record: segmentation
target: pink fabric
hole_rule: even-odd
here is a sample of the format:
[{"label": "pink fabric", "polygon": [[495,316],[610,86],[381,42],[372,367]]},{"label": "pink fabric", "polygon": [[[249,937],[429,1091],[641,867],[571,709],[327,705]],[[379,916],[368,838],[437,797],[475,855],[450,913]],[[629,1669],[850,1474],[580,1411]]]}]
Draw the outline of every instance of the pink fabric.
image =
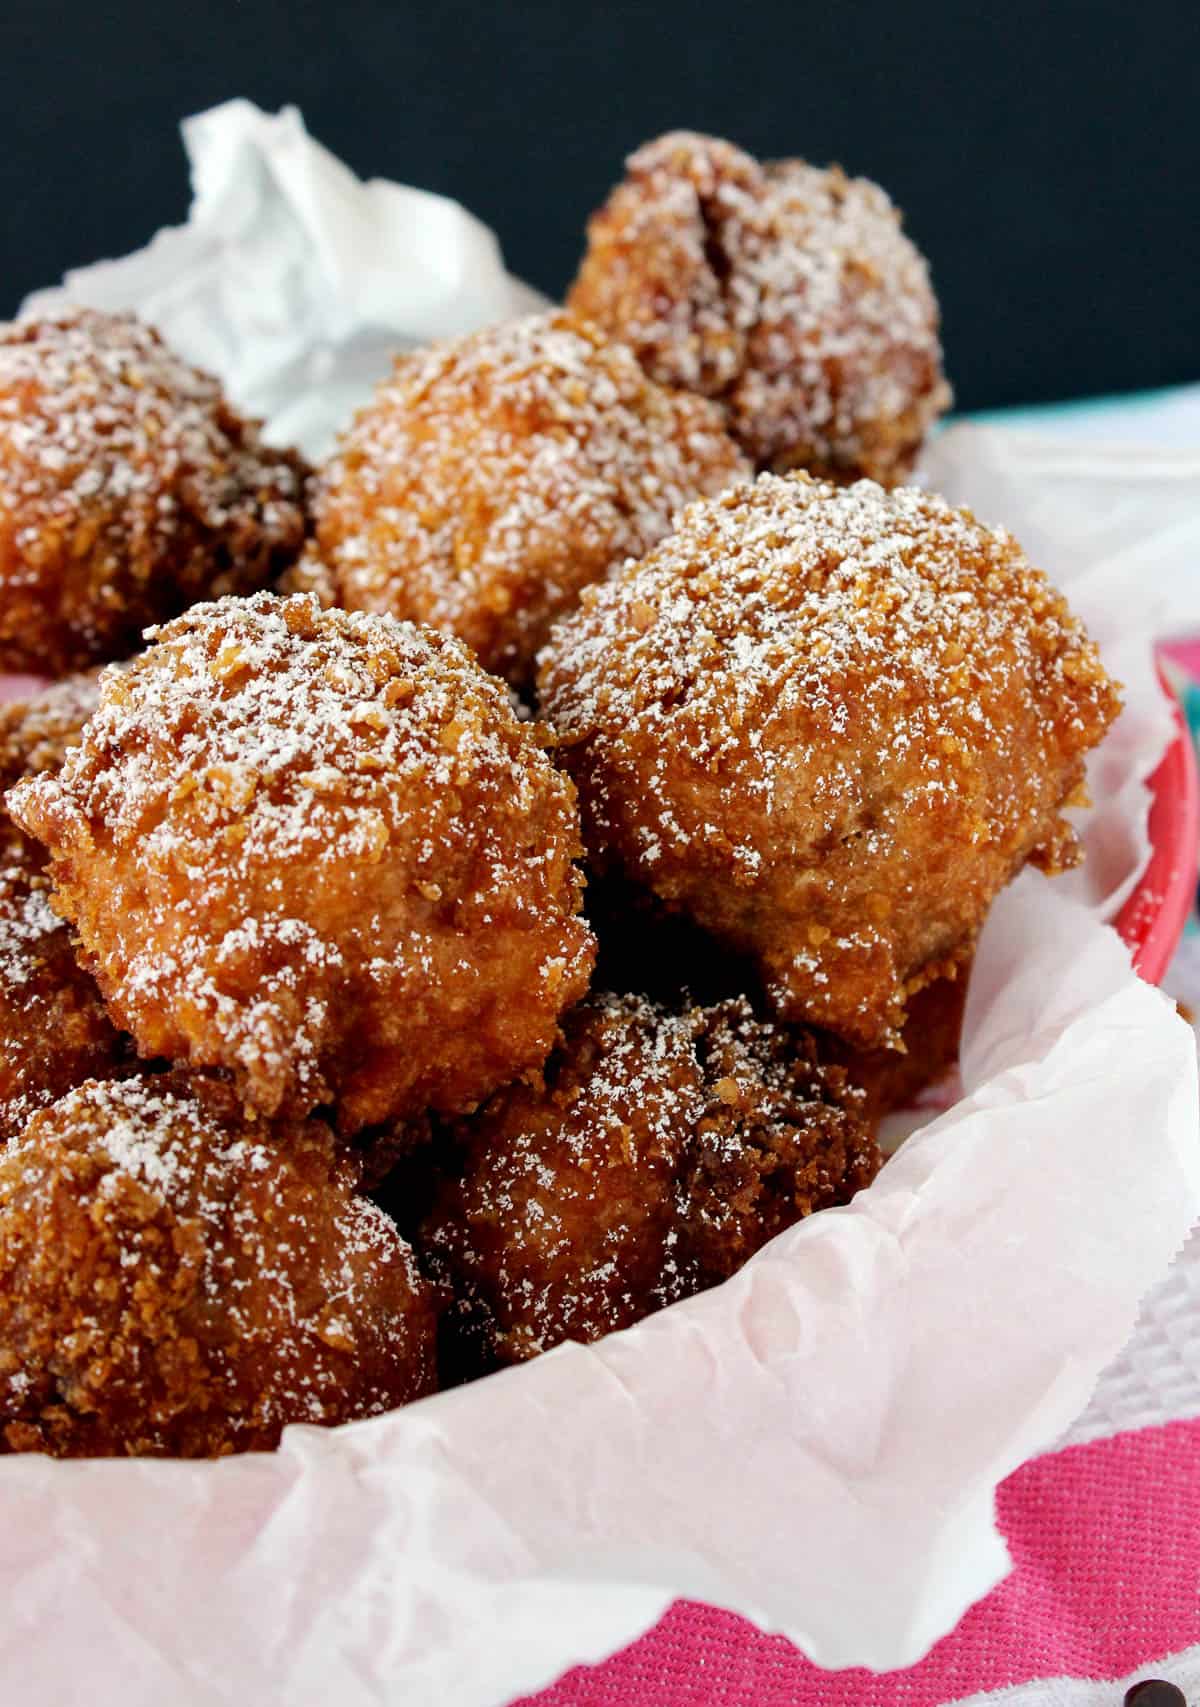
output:
[{"label": "pink fabric", "polygon": [[[1130,1433],[1045,1456],[1021,1468],[999,1490],[998,1509],[1015,1566],[1013,1573],[914,1669],[881,1677],[864,1671],[819,1672],[782,1638],[762,1636],[743,1620],[713,1609],[680,1602],[642,1641],[599,1667],[573,1670],[558,1684],[526,1702],[541,1707],[930,1707],[988,1689],[1059,1675],[1101,1679],[1122,1676],[1163,1655],[1200,1643],[1200,1423],[1200,1419]],[[819,1545],[819,1538],[799,1537],[796,1545]]]},{"label": "pink fabric", "polygon": [[0,703],[23,698],[47,685],[49,680],[43,677],[24,675],[0,674]]},{"label": "pink fabric", "polygon": [[1200,637],[1161,643],[1158,649],[1162,654],[1181,668],[1195,681],[1200,681]]}]

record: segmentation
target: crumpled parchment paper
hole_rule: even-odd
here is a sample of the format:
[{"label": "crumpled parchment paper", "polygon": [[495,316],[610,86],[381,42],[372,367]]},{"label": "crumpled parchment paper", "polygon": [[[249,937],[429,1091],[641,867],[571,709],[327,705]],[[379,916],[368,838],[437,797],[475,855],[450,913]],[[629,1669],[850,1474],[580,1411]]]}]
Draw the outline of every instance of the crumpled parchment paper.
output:
[{"label": "crumpled parchment paper", "polygon": [[[289,1430],[280,1452],[211,1464],[0,1462],[0,1671],[26,1700],[177,1707],[491,1706],[630,1641],[681,1594],[716,1601],[792,1638],[823,1666],[911,1664],[1008,1568],[992,1509],[996,1483],[1071,1423],[1200,1209],[1194,1038],[1165,997],[1136,979],[1108,918],[1134,882],[1146,850],[1144,785],[1172,729],[1152,668],[1149,636],[1164,620],[1200,617],[1198,458],[1167,467],[965,427],[933,446],[926,477],[1021,538],[1087,617],[1128,691],[1128,711],[1093,767],[1086,876],[1052,883],[1026,872],[996,904],[980,943],[967,1012],[962,1101],[907,1141],[868,1192],[783,1234],[729,1283],[592,1347],[564,1347],[533,1364],[342,1431]],[[275,434],[321,449],[396,346],[515,311],[529,299],[505,274],[493,238],[458,208],[415,191],[358,181],[307,137],[294,111],[272,118],[236,101],[184,126],[198,192],[190,221],[135,256],[69,277],[69,296],[144,310],[187,354],[220,372],[242,403],[269,414]]]},{"label": "crumpled parchment paper", "polygon": [[239,98],[184,121],[182,129],[195,195],[186,225],[160,231],[143,251],[69,273],[62,286],[33,294],[22,311],[45,311],[67,300],[106,310],[132,309],[156,326],[183,356],[222,377],[234,401],[250,414],[266,418],[273,442],[297,445],[314,458],[327,453],[335,431],[387,370],[396,352],[544,306],[541,295],[506,273],[495,234],[457,203],[422,190],[381,180],[364,183],[306,132],[301,114],[291,106],[272,116]]}]

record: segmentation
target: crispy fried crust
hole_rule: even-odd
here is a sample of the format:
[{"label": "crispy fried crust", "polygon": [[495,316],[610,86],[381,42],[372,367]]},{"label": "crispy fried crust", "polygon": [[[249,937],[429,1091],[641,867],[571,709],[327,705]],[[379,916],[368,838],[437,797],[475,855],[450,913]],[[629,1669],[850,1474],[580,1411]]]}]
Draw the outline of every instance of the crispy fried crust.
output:
[{"label": "crispy fried crust", "polygon": [[0,703],[0,796],[24,776],[59,769],[68,749],[78,744],[83,727],[99,705],[100,668],[71,675],[25,698]]},{"label": "crispy fried crust", "polygon": [[83,1085],[38,1115],[0,1159],[0,1449],[78,1456],[141,1454],[201,1457],[274,1446],[287,1422],[332,1424],[380,1413],[434,1390],[437,1303],[407,1247],[382,1212],[353,1192],[354,1169],[335,1152],[332,1134],[317,1122],[285,1129],[240,1124],[217,1088],[163,1078]]},{"label": "crispy fried crust", "polygon": [[820,1034],[817,1045],[821,1059],[842,1066],[850,1083],[862,1092],[864,1114],[874,1124],[890,1113],[910,1107],[921,1092],[947,1074],[958,1058],[970,966],[964,966],[953,975],[934,979],[911,997],[901,1035],[902,1049],[856,1049],[831,1034]]},{"label": "crispy fried crust", "polygon": [[555,1039],[558,1014],[586,990],[595,944],[580,914],[579,827],[572,785],[551,766],[534,727],[516,721],[502,685],[482,673],[459,642],[373,615],[321,610],[313,598],[259,596],[194,607],[124,672],[105,677],[100,709],[59,775],[30,779],[9,796],[11,811],[49,847],[57,904],[78,929],[83,960],[143,1055],[231,1069],[247,1102],[270,1117],[336,1101],[343,1132],[435,1109],[457,1113],[546,1056]]},{"label": "crispy fried crust", "polygon": [[653,379],[718,400],[732,435],[760,467],[800,467],[838,481],[867,476],[892,485],[909,473],[929,427],[951,399],[942,375],[938,309],[924,259],[902,231],[899,213],[878,185],[792,160],[762,164],[725,141],[678,131],[643,146],[627,161],[627,176],[589,223],[587,251],[567,305],[631,347]]},{"label": "crispy fried crust", "polygon": [[764,1243],[805,1214],[847,1200],[875,1175],[879,1154],[838,1069],[820,1069],[810,1040],[755,1021],[745,1001],[670,1013],[637,997],[593,997],[566,1018],[564,1043],[548,1063],[543,1082],[511,1086],[449,1132],[462,1153],[457,1171],[445,1180],[417,1241],[432,1269],[454,1291],[448,1362],[459,1373],[530,1358],[566,1338],[589,1341],[730,1276]]},{"label": "crispy fried crust", "polygon": [[350,428],[314,489],[315,546],[290,583],[317,592],[327,602],[427,622],[468,642],[485,666],[523,688],[553,620],[574,605],[581,589],[664,536],[675,510],[695,497],[714,494],[748,470],[714,406],[688,394],[669,394],[646,378],[629,352],[555,313],[524,318],[403,357]]},{"label": "crispy fried crust", "polygon": [[69,928],[51,908],[49,880],[21,850],[15,850],[6,861],[0,856],[0,1144],[17,1135],[33,1112],[89,1078],[104,1078],[126,1072],[130,1056],[128,1043],[110,1022],[94,980],[77,965]]},{"label": "crispy fried crust", "polygon": [[260,440],[257,424],[242,419],[227,402],[217,382],[174,356],[153,331],[130,317],[80,311],[0,327],[0,669],[54,675],[134,651],[141,629],[203,597],[259,588],[293,561],[304,542],[304,465],[294,454],[270,450]]},{"label": "crispy fried crust", "polygon": [[543,711],[557,731],[561,757],[577,784],[591,859],[640,883],[758,965],[774,1008],[784,1019],[826,1027],[863,1048],[896,1043],[908,996],[967,957],[992,898],[1028,859],[1054,870],[1076,856],[1062,808],[1082,786],[1084,757],[1115,717],[1120,701],[1080,623],[1011,539],[927,493],[860,482],[851,488],[767,475],[718,499],[689,507],[666,542],[605,586],[586,592],[580,610],[555,630],[538,679]]},{"label": "crispy fried crust", "polygon": [[[94,980],[77,965],[69,928],[53,910],[43,847],[17,827],[0,805],[0,1143],[17,1134],[32,1112],[89,1078],[104,1078],[126,1071],[130,1057],[129,1041],[111,1025]],[[22,777],[56,770],[98,703],[98,671],[69,678],[27,699],[0,705],[0,797]]]}]

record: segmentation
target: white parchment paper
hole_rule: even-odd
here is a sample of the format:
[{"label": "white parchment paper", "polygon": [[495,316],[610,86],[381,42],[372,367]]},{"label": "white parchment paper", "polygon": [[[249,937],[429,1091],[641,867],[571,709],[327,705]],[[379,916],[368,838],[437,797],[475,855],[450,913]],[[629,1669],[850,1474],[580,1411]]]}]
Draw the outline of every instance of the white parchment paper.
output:
[{"label": "white parchment paper", "polygon": [[[1128,690],[1129,707],[1094,768],[1088,875],[1075,883],[1026,874],[997,902],[980,944],[967,1012],[962,1101],[907,1142],[867,1193],[782,1235],[728,1284],[590,1348],[566,1347],[529,1366],[341,1431],[290,1430],[279,1453],[203,1465],[0,1460],[0,1670],[25,1700],[154,1707],[329,1707],[490,1707],[633,1639],[679,1594],[716,1601],[789,1636],[824,1666],[911,1664],[1008,1568],[992,1510],[996,1483],[1069,1426],[1200,1210],[1195,1043],[1167,1000],[1137,979],[1107,918],[1134,881],[1145,852],[1145,783],[1171,730],[1149,657],[1160,582],[1175,622],[1200,618],[1188,581],[1200,559],[1200,458],[1166,469],[1091,448],[1070,452],[993,431],[952,429],[932,449],[927,477],[1022,539],[1084,612]],[[297,114],[269,117],[238,101],[184,126],[198,190],[191,220],[137,256],[70,276],[70,296],[141,309],[286,436],[320,449],[394,346],[523,307],[489,234],[452,205],[392,185],[362,185],[306,137]]]},{"label": "white parchment paper", "polygon": [[185,121],[182,128],[195,193],[187,224],[159,232],[142,252],[71,272],[61,287],[34,293],[22,311],[47,310],[66,300],[106,310],[131,309],[152,323],[190,360],[220,375],[238,406],[267,420],[273,442],[297,445],[316,458],[329,450],[335,430],[369,393],[398,350],[476,328],[543,305],[543,297],[506,273],[495,235],[457,203],[422,190],[377,179],[365,183],[307,134],[300,112],[290,106],[273,116],[239,98]]}]

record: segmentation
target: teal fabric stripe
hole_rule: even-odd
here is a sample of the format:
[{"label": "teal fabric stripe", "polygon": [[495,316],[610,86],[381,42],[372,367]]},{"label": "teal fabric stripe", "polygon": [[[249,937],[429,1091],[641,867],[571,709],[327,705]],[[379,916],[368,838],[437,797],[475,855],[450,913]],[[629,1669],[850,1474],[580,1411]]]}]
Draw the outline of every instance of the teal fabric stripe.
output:
[{"label": "teal fabric stripe", "polygon": [[956,420],[967,420],[981,424],[1052,425],[1058,420],[1113,414],[1139,413],[1171,402],[1186,392],[1195,390],[1193,386],[1172,386],[1142,392],[1081,398],[1037,405],[1005,407],[949,417],[947,424]]}]

